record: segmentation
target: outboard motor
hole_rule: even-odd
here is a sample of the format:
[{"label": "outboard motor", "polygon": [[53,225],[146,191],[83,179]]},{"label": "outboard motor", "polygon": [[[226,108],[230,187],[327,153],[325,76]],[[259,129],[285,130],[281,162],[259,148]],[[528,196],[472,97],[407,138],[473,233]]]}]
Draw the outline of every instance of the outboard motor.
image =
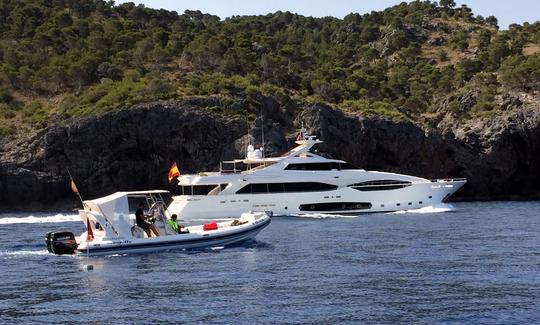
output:
[{"label": "outboard motor", "polygon": [[75,250],[77,249],[77,245],[74,234],[70,232],[64,231],[52,231],[47,233],[45,239],[48,251],[54,254],[62,255],[65,254],[74,254]]}]

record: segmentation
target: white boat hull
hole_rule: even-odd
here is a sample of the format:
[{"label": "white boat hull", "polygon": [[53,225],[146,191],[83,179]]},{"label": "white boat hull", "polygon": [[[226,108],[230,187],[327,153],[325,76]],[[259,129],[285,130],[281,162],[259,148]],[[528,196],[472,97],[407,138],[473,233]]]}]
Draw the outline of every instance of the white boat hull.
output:
[{"label": "white boat hull", "polygon": [[[173,196],[173,201],[168,209],[173,213],[177,213],[183,220],[226,218],[233,217],[245,211],[272,211],[274,216],[285,215],[296,215],[316,213],[333,214],[352,214],[382,212],[387,212],[401,210],[406,210],[438,205],[465,184],[466,180],[442,180],[435,182],[419,182],[403,188],[383,191],[359,191],[349,187],[341,187],[336,190],[304,193],[253,194],[211,195],[187,195]],[[368,209],[365,205],[358,209],[349,208],[342,210],[337,207],[326,210],[317,208],[316,204],[350,203],[359,202],[370,204]],[[310,210],[311,205],[316,210]]]},{"label": "white boat hull", "polygon": [[95,241],[87,242],[83,241],[78,245],[77,255],[84,255],[88,254],[92,256],[103,255],[133,253],[142,253],[166,250],[177,250],[196,249],[229,245],[252,239],[264,228],[270,223],[270,216],[265,216],[247,224],[204,232],[198,232],[147,238],[116,239],[109,241]]}]

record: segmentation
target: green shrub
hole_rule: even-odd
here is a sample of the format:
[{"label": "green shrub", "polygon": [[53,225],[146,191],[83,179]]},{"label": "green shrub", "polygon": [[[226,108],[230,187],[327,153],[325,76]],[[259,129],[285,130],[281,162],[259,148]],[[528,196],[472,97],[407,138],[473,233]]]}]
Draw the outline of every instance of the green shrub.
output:
[{"label": "green shrub", "polygon": [[252,85],[248,85],[245,90],[245,94],[250,97],[253,97],[259,95],[261,93],[260,88]]},{"label": "green shrub", "polygon": [[535,54],[527,57],[519,56],[512,56],[503,61],[500,70],[501,74],[501,78],[504,84],[510,87],[529,89],[536,89],[540,88],[540,54]]},{"label": "green shrub", "polygon": [[425,111],[427,107],[427,105],[424,99],[423,99],[418,96],[413,95],[413,96],[408,97],[403,104],[403,106],[406,110],[408,112],[416,114]]},{"label": "green shrub", "polygon": [[39,100],[34,100],[29,102],[23,107],[22,111],[22,115],[26,121],[32,123],[30,124],[38,125],[46,121],[49,111]]},{"label": "green shrub", "polygon": [[351,112],[356,112],[361,113],[367,115],[371,115],[383,117],[398,120],[406,119],[405,115],[397,110],[392,104],[387,102],[377,101],[372,103],[367,100],[363,99],[357,100],[346,100],[339,104],[339,107]]},{"label": "green shrub", "polygon": [[5,104],[0,103],[0,112],[5,119],[10,119],[15,117],[16,115],[12,108]]},{"label": "green shrub", "polygon": [[495,107],[496,106],[492,103],[488,102],[483,102],[483,101],[475,104],[471,109],[471,111],[478,112],[488,111],[492,111]]},{"label": "green shrub", "polygon": [[0,136],[6,136],[14,133],[14,129],[11,127],[5,124],[1,123],[1,120],[0,123]]},{"label": "green shrub", "polygon": [[468,118],[474,118],[489,117],[494,116],[497,112],[495,104],[490,102],[480,101],[471,108],[467,115]]},{"label": "green shrub", "polygon": [[438,57],[439,61],[443,62],[448,61],[448,53],[443,49],[439,49],[438,52]]},{"label": "green shrub", "polygon": [[40,101],[34,100],[35,101],[28,102],[24,107],[22,111],[23,116],[25,117],[29,117],[33,115],[37,112],[43,108],[43,107]]},{"label": "green shrub", "polygon": [[74,95],[68,94],[61,99],[61,100],[58,107],[60,112],[65,113],[67,113],[74,108],[74,107],[77,103],[77,99]]},{"label": "green shrub", "polygon": [[124,74],[123,81],[128,82],[137,82],[140,80],[141,76],[139,72],[137,70],[133,69],[128,69],[124,71]]},{"label": "green shrub", "polygon": [[9,104],[13,101],[13,97],[12,96],[7,89],[1,88],[0,89],[0,103],[4,103]]}]

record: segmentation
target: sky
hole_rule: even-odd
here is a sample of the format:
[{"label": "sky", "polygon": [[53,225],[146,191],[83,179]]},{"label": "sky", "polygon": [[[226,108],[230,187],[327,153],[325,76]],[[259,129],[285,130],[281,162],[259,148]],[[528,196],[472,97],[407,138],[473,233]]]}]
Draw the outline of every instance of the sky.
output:
[{"label": "sky", "polygon": [[[150,8],[173,10],[182,13],[186,10],[197,10],[218,16],[223,19],[235,15],[259,15],[279,11],[288,11],[306,16],[312,16],[316,17],[331,16],[342,18],[352,12],[363,14],[374,10],[379,11],[403,1],[396,0],[275,0],[155,0],[118,0],[114,2],[118,4],[125,2],[141,3]],[[468,0],[462,1],[454,0],[458,6],[465,4],[472,9],[474,14],[486,17],[492,15],[498,18],[500,29],[507,29],[509,24],[515,23],[532,22],[540,20],[540,0]]]}]

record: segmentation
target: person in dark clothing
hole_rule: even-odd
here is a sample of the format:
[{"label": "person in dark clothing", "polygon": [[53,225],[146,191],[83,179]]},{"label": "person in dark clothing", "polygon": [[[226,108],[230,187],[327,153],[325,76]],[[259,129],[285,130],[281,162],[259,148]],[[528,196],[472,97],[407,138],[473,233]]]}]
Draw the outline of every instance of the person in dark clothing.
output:
[{"label": "person in dark clothing", "polygon": [[148,237],[152,237],[153,232],[156,237],[160,235],[157,229],[154,224],[147,222],[144,213],[144,203],[140,202],[142,203],[139,203],[139,207],[136,211],[135,216],[136,214],[136,220],[137,226],[141,227],[146,233]]}]

